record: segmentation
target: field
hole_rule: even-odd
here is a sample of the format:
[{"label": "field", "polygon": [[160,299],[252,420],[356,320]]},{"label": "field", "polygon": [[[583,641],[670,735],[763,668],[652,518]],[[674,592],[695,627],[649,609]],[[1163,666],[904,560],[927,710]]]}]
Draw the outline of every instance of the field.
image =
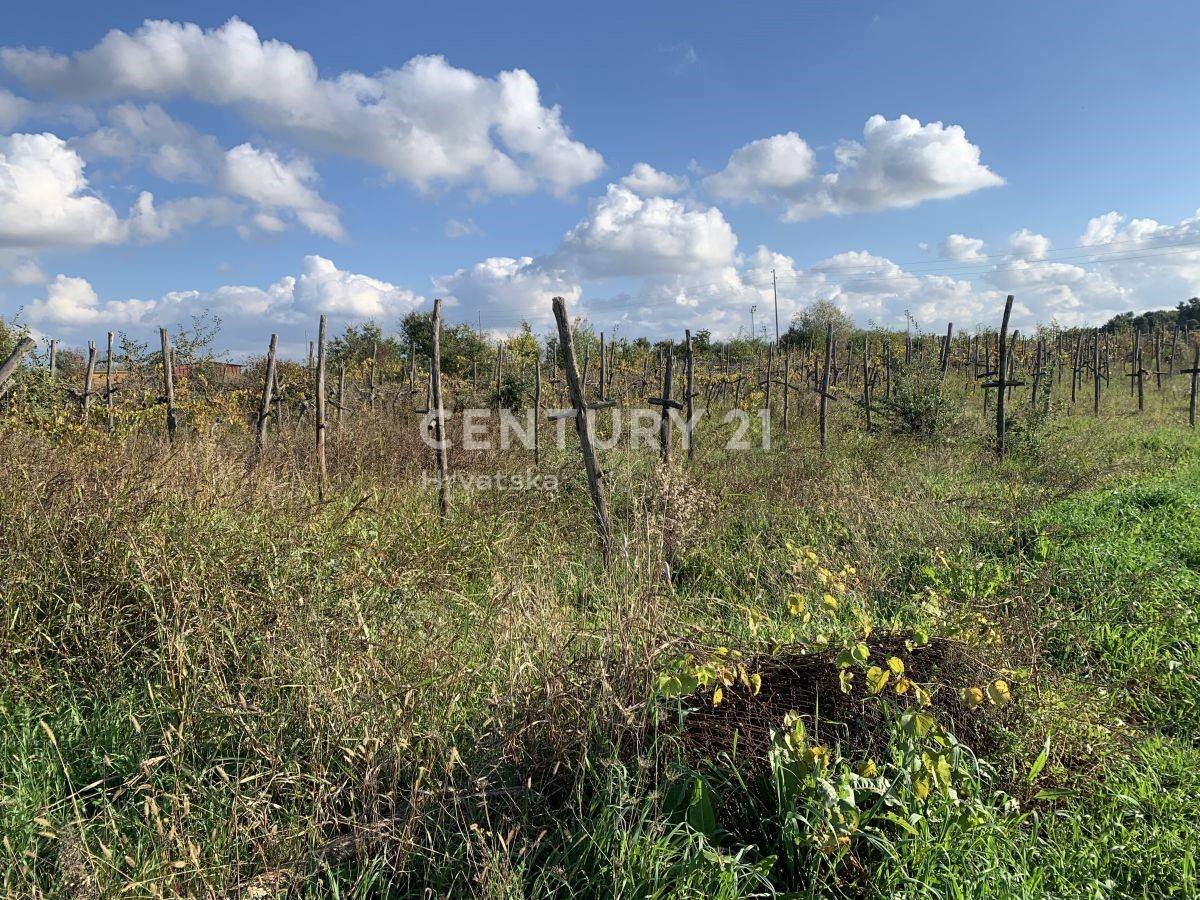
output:
[{"label": "field", "polygon": [[[198,378],[178,385],[180,431],[168,442],[154,388],[118,392],[110,429],[102,396],[86,414],[38,369],[23,371],[0,421],[0,893],[15,897],[988,897],[1196,897],[1200,779],[1200,465],[1185,375],[1145,379],[1142,412],[1122,371],[1138,358],[1126,335],[1103,346],[1110,377],[1095,415],[1087,359],[1070,338],[1018,345],[1016,371],[1028,382],[1043,363],[1041,394],[1012,390],[1004,457],[996,455],[994,401],[985,418],[977,343],[960,337],[940,376],[934,336],[901,365],[903,335],[876,335],[866,377],[881,399],[872,429],[865,428],[861,350],[832,387],[824,451],[816,402],[821,346],[796,348],[786,431],[776,386],[771,444],[734,450],[720,415],[700,420],[694,455],[625,446],[600,451],[613,553],[601,555],[574,428],[560,449],[547,427],[536,468],[526,447],[449,452],[450,472],[479,478],[453,484],[444,515],[402,364],[378,381],[350,360],[353,391],[338,389],[323,486],[314,462],[312,406],[293,393],[256,454],[253,423],[262,365],[247,372],[247,387],[204,391]],[[598,412],[601,433],[621,408],[662,392],[637,378],[662,360],[627,345],[614,354],[617,409]],[[465,367],[445,377],[449,403],[498,399]],[[724,405],[761,409],[770,375],[749,379]],[[702,391],[729,374],[719,348],[697,370]],[[515,491],[487,477],[533,472],[544,481]],[[880,348],[886,339],[897,361],[884,394]],[[768,365],[765,353],[742,347],[749,376]],[[510,378],[532,370],[514,343]],[[314,374],[288,363],[292,390]]]}]

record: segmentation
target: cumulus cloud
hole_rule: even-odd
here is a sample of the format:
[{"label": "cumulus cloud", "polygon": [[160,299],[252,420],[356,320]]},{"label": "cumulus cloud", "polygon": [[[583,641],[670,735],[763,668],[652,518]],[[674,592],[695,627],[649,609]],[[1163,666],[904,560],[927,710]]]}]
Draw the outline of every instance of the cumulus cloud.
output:
[{"label": "cumulus cloud", "polygon": [[0,246],[35,248],[54,246],[83,246],[119,242],[125,234],[120,218],[108,203],[90,193],[82,159],[54,134],[18,134],[0,138]]},{"label": "cumulus cloud", "polygon": [[286,275],[264,288],[245,285],[225,285],[209,291],[190,290],[169,292],[156,299],[101,300],[87,279],[59,274],[45,287],[45,296],[33,301],[28,310],[29,320],[41,326],[59,326],[69,331],[92,325],[127,326],[162,324],[208,309],[221,316],[225,321],[246,326],[291,325],[307,322],[324,313],[339,321],[397,319],[419,306],[424,299],[410,290],[373,277],[339,269],[331,260],[313,254],[303,259],[299,275]]},{"label": "cumulus cloud", "polygon": [[449,275],[435,279],[434,288],[454,309],[454,315],[465,321],[476,321],[480,317],[488,327],[502,330],[510,328],[520,321],[543,322],[550,318],[552,297],[561,296],[570,304],[577,302],[582,292],[580,284],[567,272],[546,265],[529,257],[516,258],[493,257],[460,269]]},{"label": "cumulus cloud", "polygon": [[258,149],[247,142],[225,152],[220,178],[221,187],[231,195],[247,199],[257,205],[263,218],[257,222],[268,230],[279,230],[278,211],[287,211],[312,233],[338,240],[345,236],[337,207],[322,198],[313,186],[318,180],[316,172],[308,160],[299,157],[286,162],[270,150]]},{"label": "cumulus cloud", "polygon": [[594,278],[664,275],[712,270],[731,263],[736,249],[737,238],[720,210],[662,197],[643,198],[627,188],[609,184],[606,194],[591,203],[588,216],[567,233],[556,255],[557,260],[578,269],[583,276]]},{"label": "cumulus cloud", "polygon": [[620,185],[643,197],[664,196],[677,195],[688,188],[688,179],[684,176],[673,176],[658,170],[646,163],[640,162],[633,166],[630,172],[620,180]]},{"label": "cumulus cloud", "polygon": [[596,177],[604,167],[600,153],[571,138],[558,106],[543,106],[537,81],[525,70],[512,69],[490,78],[450,65],[440,56],[416,56],[398,69],[385,69],[371,75],[347,70],[334,78],[321,78],[311,55],[282,41],[262,40],[251,26],[235,17],[216,29],[167,21],[148,21],[131,33],[113,29],[92,48],[66,56],[46,49],[6,48],[0,51],[0,64],[28,86],[82,102],[141,97],[187,97],[203,103],[234,107],[259,127],[291,135],[313,149],[361,159],[421,188],[468,183],[495,193],[522,193],[543,186],[560,195]]},{"label": "cumulus cloud", "polygon": [[905,114],[891,121],[877,114],[866,121],[862,141],[841,141],[835,151],[835,169],[819,175],[814,155],[808,144],[794,132],[754,141],[733,152],[725,168],[704,180],[708,190],[721,199],[753,202],[782,209],[783,221],[798,221],[826,214],[842,214],[911,207],[925,201],[961,196],[986,187],[1004,184],[1003,179],[980,162],[980,148],[970,142],[961,126],[933,122],[925,124]]},{"label": "cumulus cloud", "polygon": [[5,89],[0,89],[0,131],[10,131],[27,118],[32,113],[32,104],[24,98],[20,97]]},{"label": "cumulus cloud", "polygon": [[171,182],[188,181],[208,182],[214,177],[222,161],[222,152],[215,137],[200,134],[191,126],[174,118],[157,104],[142,106],[123,102],[108,111],[106,125],[87,135],[78,142],[78,149],[86,158],[113,158],[131,163],[136,162],[145,166],[157,176]]},{"label": "cumulus cloud", "polygon": [[723,169],[705,179],[705,187],[716,197],[727,200],[763,203],[790,202],[790,198],[799,198],[810,190],[810,184],[817,171],[816,154],[795,131],[751,142],[734,151]]},{"label": "cumulus cloud", "polygon": [[947,236],[939,246],[939,256],[943,259],[961,262],[978,262],[987,258],[983,251],[985,241],[956,233]]}]

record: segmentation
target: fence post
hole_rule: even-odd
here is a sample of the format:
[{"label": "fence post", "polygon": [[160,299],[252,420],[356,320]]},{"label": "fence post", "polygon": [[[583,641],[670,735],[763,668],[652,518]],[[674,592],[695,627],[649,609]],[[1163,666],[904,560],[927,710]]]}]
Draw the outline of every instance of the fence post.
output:
[{"label": "fence post", "polygon": [[266,363],[266,367],[259,411],[256,426],[256,452],[260,453],[264,445],[271,408],[273,388],[276,380],[276,356],[278,335],[273,333],[270,340]]}]

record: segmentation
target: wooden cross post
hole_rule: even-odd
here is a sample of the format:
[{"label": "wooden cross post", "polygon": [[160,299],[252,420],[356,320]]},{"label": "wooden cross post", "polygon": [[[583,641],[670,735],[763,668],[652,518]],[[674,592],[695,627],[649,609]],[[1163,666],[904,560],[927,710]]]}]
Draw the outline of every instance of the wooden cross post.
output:
[{"label": "wooden cross post", "polygon": [[602,402],[605,398],[606,383],[607,373],[607,361],[605,349],[605,337],[604,332],[600,332],[600,337],[599,358],[600,356],[599,367],[598,397]]},{"label": "wooden cross post", "polygon": [[113,356],[114,332],[108,331],[107,336],[106,371],[105,376],[105,395],[107,415],[107,427],[110,433],[115,429],[114,415],[113,394],[114,390],[112,378],[113,374]]},{"label": "wooden cross post", "polygon": [[31,338],[27,336],[20,339],[12,351],[0,366],[0,397],[4,396],[10,388],[12,383],[11,379],[25,354],[36,346],[36,342]]},{"label": "wooden cross post", "polygon": [[1194,429],[1196,424],[1197,397],[1198,377],[1200,377],[1200,344],[1195,349],[1192,367],[1179,370],[1183,373],[1191,374],[1189,405],[1189,425]]},{"label": "wooden cross post", "polygon": [[790,384],[790,374],[791,370],[790,361],[790,345],[784,349],[783,378],[783,396],[782,427],[785,434],[787,433],[789,428]]},{"label": "wooden cross post", "polygon": [[535,467],[540,464],[540,440],[539,436],[541,408],[541,381],[540,348],[535,352],[534,367],[534,410],[533,433],[533,450]]},{"label": "wooden cross post", "polygon": [[[819,406],[819,442],[822,453],[826,449],[827,430],[827,404],[830,399],[834,399],[829,391],[830,385],[830,371],[832,351],[832,323],[827,323],[824,357],[819,393],[820,397]],[[906,354],[909,349],[906,345]]]},{"label": "wooden cross post", "polygon": [[946,334],[942,348],[941,357],[939,363],[940,374],[944,380],[950,361],[950,356],[953,328],[953,324],[951,321],[947,326]]},{"label": "wooden cross post", "polygon": [[339,365],[339,371],[337,392],[335,424],[335,436],[340,440],[343,428],[343,417],[345,410],[346,399],[345,396],[345,364],[344,362]]},{"label": "wooden cross post", "polygon": [[503,344],[498,342],[497,347],[497,353],[495,377],[496,403],[496,413],[498,418],[502,405],[502,388],[503,366],[504,349]]},{"label": "wooden cross post", "polygon": [[690,330],[685,330],[685,396],[684,400],[685,408],[684,412],[686,419],[684,432],[688,460],[693,459],[694,451],[693,417],[694,385],[694,360],[692,342]]},{"label": "wooden cross post", "polygon": [[1013,295],[1007,295],[998,340],[998,358],[996,370],[997,377],[995,381],[984,383],[985,388],[994,387],[997,391],[996,451],[998,456],[1003,457],[1005,450],[1005,431],[1006,427],[1005,410],[1006,388],[1022,385],[1010,377],[1008,364],[1010,352],[1007,343],[1009,322],[1014,300]]},{"label": "wooden cross post", "polygon": [[278,334],[271,335],[266,362],[266,368],[258,416],[256,426],[256,452],[260,454],[264,446],[272,402],[272,393],[276,378],[276,355],[278,339]]},{"label": "wooden cross post", "polygon": [[871,372],[869,363],[870,349],[870,336],[864,338],[863,362],[862,366],[863,384],[863,402],[865,414],[865,425],[868,433],[872,430],[871,407],[872,398],[871,393]]},{"label": "wooden cross post", "polygon": [[315,401],[315,451],[318,470],[318,497],[320,503],[324,501],[327,490],[326,437],[326,348],[327,316],[323,313],[319,319],[317,346]]},{"label": "wooden cross post", "polygon": [[92,389],[91,384],[94,378],[96,363],[96,347],[94,341],[88,341],[88,358],[83,381],[82,392],[79,396],[81,416],[82,421],[86,424],[90,421],[90,410],[92,395]]},{"label": "wooden cross post", "polygon": [[164,401],[166,408],[166,428],[169,442],[173,441],[177,425],[175,405],[173,374],[172,355],[168,330],[160,327],[160,338],[164,377]]},{"label": "wooden cross post", "polygon": [[440,339],[441,325],[441,298],[435,298],[432,319],[432,346],[430,383],[431,387],[431,409],[434,415],[434,436],[436,445],[435,454],[438,472],[439,507],[440,515],[445,516],[448,512],[448,458],[446,432],[441,387]]},{"label": "wooden cross post", "polygon": [[1099,328],[1094,330],[1093,353],[1093,410],[1094,416],[1099,416],[1100,401],[1101,393],[1101,365],[1100,332]]},{"label": "wooden cross post", "polygon": [[669,463],[670,457],[670,410],[683,410],[683,404],[671,398],[673,375],[673,352],[668,351],[665,355],[664,373],[662,387],[662,396],[648,399],[649,404],[660,407],[660,423],[659,432],[661,457],[664,463]]},{"label": "wooden cross post", "polygon": [[57,340],[51,339],[49,342],[49,358],[48,362],[49,368],[49,378],[52,385],[56,379],[57,363]]},{"label": "wooden cross post", "polygon": [[603,491],[601,470],[598,463],[582,385],[576,365],[573,339],[563,297],[554,297],[552,303],[562,351],[567,384],[571,403],[574,409],[574,416],[593,506],[594,522],[606,566],[611,562],[612,544],[608,510]]}]

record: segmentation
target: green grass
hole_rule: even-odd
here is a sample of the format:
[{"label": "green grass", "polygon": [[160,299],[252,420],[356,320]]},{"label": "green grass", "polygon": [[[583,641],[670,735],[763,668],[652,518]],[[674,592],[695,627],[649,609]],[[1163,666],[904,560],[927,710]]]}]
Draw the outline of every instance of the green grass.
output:
[{"label": "green grass", "polygon": [[[827,455],[815,453],[809,420],[766,453],[723,454],[712,432],[694,464],[666,475],[648,455],[617,451],[605,457],[619,552],[610,572],[600,567],[574,451],[548,452],[543,468],[560,474],[565,488],[544,497],[464,493],[441,522],[431,493],[412,484],[425,459],[420,445],[366,424],[332,449],[335,500],[317,507],[301,454],[288,451],[248,478],[240,436],[185,442],[168,456],[153,439],[0,431],[0,659],[0,894],[25,897],[141,896],[488,897],[1195,897],[1195,804],[1200,788],[1200,469],[1192,433],[1158,419],[1058,417],[1016,429],[1010,459],[996,465],[980,423],[968,419],[937,443],[855,432],[847,409]],[[939,728],[979,719],[986,740],[974,749],[906,733],[900,700],[864,696],[858,670],[856,702],[886,707],[875,760],[891,788],[880,796],[856,774],[866,760],[834,740],[829,763],[802,773],[796,763],[819,739],[819,720],[769,775],[753,774],[738,755],[699,760],[683,746],[673,723],[709,694],[685,702],[656,693],[657,678],[690,652],[702,660],[722,645],[755,656],[861,642],[871,633],[922,630],[960,643],[973,662],[932,679]],[[814,568],[795,563],[811,547],[829,569],[856,568],[836,610],[823,610]],[[957,707],[957,689],[998,676],[1012,683],[1013,703],[972,712]],[[948,785],[919,797],[922,753],[953,756]],[[458,465],[521,470],[528,460],[502,454]],[[793,595],[807,597],[810,618],[788,608]]]}]

